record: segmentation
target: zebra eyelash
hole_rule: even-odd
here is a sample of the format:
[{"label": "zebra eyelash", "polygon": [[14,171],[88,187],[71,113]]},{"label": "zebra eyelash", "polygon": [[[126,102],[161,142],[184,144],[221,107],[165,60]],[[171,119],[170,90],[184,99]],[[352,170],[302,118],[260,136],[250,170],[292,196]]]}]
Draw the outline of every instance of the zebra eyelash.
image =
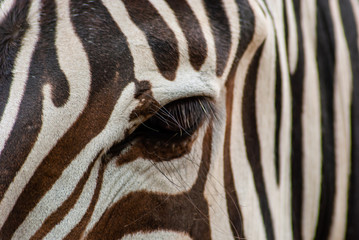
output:
[{"label": "zebra eyelash", "polygon": [[136,139],[140,141],[148,141],[148,139],[157,143],[163,143],[164,146],[170,143],[176,144],[180,144],[190,140],[195,133],[206,121],[210,121],[213,119],[217,119],[217,112],[213,100],[207,97],[193,97],[191,98],[181,99],[170,103],[158,109],[151,109],[154,115],[139,125],[135,131],[128,135],[125,139],[120,142],[115,144],[108,150],[107,154],[110,156],[116,156],[120,154],[124,148],[125,148]]},{"label": "zebra eyelash", "polygon": [[161,108],[150,118],[141,124],[137,131],[140,132],[147,132],[152,134],[156,134],[160,137],[172,137],[179,138],[192,136],[196,131],[205,121],[216,117],[216,110],[213,101],[207,97],[193,97],[191,98],[181,99],[170,103]]}]

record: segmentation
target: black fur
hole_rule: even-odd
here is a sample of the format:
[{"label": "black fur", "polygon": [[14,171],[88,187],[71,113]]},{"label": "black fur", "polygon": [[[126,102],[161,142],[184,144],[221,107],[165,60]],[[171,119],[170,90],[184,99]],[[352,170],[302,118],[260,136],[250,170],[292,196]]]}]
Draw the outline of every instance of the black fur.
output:
[{"label": "black fur", "polygon": [[25,32],[28,28],[27,18],[29,7],[29,1],[24,1],[18,0],[10,11],[3,19],[0,23],[0,121],[3,114],[9,95],[10,86],[12,81],[12,70],[14,66],[15,58],[20,48],[20,45]]}]

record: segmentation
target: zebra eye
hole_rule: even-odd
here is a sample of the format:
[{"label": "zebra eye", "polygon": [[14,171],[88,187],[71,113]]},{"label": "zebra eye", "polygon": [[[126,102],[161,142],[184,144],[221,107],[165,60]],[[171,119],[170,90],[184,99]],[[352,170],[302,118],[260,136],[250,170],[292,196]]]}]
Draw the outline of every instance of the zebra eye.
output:
[{"label": "zebra eye", "polygon": [[114,145],[109,149],[108,154],[111,156],[119,156],[124,148],[131,145],[134,150],[138,152],[142,152],[143,156],[142,157],[154,159],[169,159],[177,157],[189,151],[192,140],[195,133],[206,120],[215,117],[215,108],[212,100],[206,97],[194,97],[175,101],[163,107],[156,110],[154,115],[146,121],[142,123],[139,127],[124,140]]},{"label": "zebra eye", "polygon": [[179,100],[172,102],[161,108],[149,119],[143,123],[141,125],[136,131],[142,134],[149,134],[152,136],[156,136],[160,138],[170,138],[179,139],[192,136],[207,118],[211,118],[215,112],[213,102],[209,98],[203,97],[194,97]]}]

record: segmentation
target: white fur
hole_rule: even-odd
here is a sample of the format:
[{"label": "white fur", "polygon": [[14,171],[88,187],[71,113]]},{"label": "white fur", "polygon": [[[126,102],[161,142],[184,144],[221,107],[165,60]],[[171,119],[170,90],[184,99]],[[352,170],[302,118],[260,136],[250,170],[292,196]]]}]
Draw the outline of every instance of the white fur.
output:
[{"label": "white fur", "polygon": [[[266,40],[258,71],[256,110],[263,172],[270,210],[272,215],[274,235],[279,239],[292,239],[290,142],[291,138],[291,98],[289,74],[295,71],[298,63],[297,30],[292,2],[286,0],[288,19],[288,60],[284,42],[283,5],[281,1],[268,0],[266,5],[263,1],[249,0],[256,19],[255,35],[239,63],[235,77],[230,154],[235,186],[243,218],[244,231],[247,239],[266,239],[266,232],[252,171],[246,155],[242,121],[242,102],[244,82],[250,64],[256,51],[262,42]],[[153,97],[162,105],[181,98],[202,95],[214,98],[220,111],[213,130],[211,163],[204,194],[209,206],[212,239],[233,239],[228,215],[223,178],[223,156],[225,128],[226,89],[224,84],[232,64],[228,64],[221,79],[216,76],[216,54],[212,31],[202,1],[188,1],[202,28],[208,47],[208,56],[200,71],[195,71],[189,62],[187,42],[173,12],[164,0],[150,0],[176,36],[179,45],[180,59],[175,81],[166,80],[158,70],[145,35],[132,21],[122,1],[102,0],[105,6],[120,29],[127,38],[129,48],[134,59],[135,75],[139,81],[148,80],[152,86]],[[51,98],[51,85],[43,87],[44,100],[43,104],[42,127],[34,147],[0,203],[0,228],[6,220],[18,197],[41,162],[81,114],[87,103],[91,79],[87,55],[73,29],[69,14],[69,0],[56,0],[58,11],[56,45],[60,66],[69,82],[70,90],[70,100],[62,107],[58,108],[53,105]],[[92,161],[96,161],[89,178],[75,205],[49,233],[45,239],[64,238],[81,219],[91,202],[99,173],[101,157],[94,159],[99,152],[108,150],[114,143],[123,139],[126,130],[134,128],[141,120],[129,121],[129,115],[138,104],[138,100],[134,99],[135,84],[130,83],[123,91],[104,130],[89,142],[63,172],[61,176],[30,213],[14,234],[13,239],[28,239],[40,228],[48,216],[59,208],[72,192]],[[173,195],[188,191],[196,181],[202,154],[202,143],[207,126],[203,126],[189,154],[169,162],[153,162],[140,158],[118,167],[114,158],[106,165],[99,197],[85,234],[98,222],[105,211],[122,198],[130,193],[142,190]],[[303,39],[305,55],[305,68],[302,124],[304,157],[303,161],[303,239],[314,239],[318,215],[322,167],[321,144],[319,80],[316,65],[316,3],[311,0],[303,0],[301,12]],[[348,49],[344,35],[337,0],[329,0],[334,25],[336,46],[335,91],[336,189],[334,216],[332,226],[336,228],[330,232],[330,239],[340,239],[345,234],[347,206],[348,181],[350,169],[350,108],[352,81]],[[15,64],[13,81],[8,102],[0,125],[0,152],[11,133],[23,96],[28,76],[28,68],[39,33],[39,12],[40,4],[38,0],[32,3],[29,16],[30,27],[26,33]],[[280,186],[275,181],[274,155],[275,101],[275,41],[274,30],[276,30],[282,74],[282,114],[280,134]],[[239,41],[239,21],[238,10],[234,0],[226,0],[223,5],[229,18],[232,40],[228,63],[232,63]],[[155,231],[150,233],[139,232],[127,235],[122,239],[192,239],[188,234],[171,231]],[[0,11],[0,23],[5,14],[10,11],[13,1],[3,0]],[[354,13],[359,23],[359,4],[352,0]]]},{"label": "white fur", "polygon": [[[162,105],[164,105],[171,101],[182,98],[189,97],[196,95],[203,95],[213,97],[219,96],[218,95],[220,87],[214,73],[214,72],[209,69],[215,69],[215,66],[208,68],[203,67],[201,71],[198,72],[193,69],[187,61],[187,64],[181,63],[178,69],[175,81],[169,81],[162,76],[158,71],[149,46],[144,34],[131,20],[124,5],[121,1],[113,1],[105,0],[104,3],[113,18],[121,30],[126,36],[129,39],[128,44],[134,59],[135,67],[135,75],[138,80],[147,80],[151,82],[153,94],[154,98]],[[179,42],[180,45],[186,44],[179,28],[176,24],[172,24],[176,33],[183,41]],[[181,46],[180,49],[187,49],[187,46]],[[211,61],[207,64],[213,64],[210,57],[207,61]],[[168,8],[157,3],[156,5],[159,5],[166,9]],[[184,57],[182,52],[181,59]]]},{"label": "white fur", "polygon": [[[274,186],[271,188],[268,187],[269,197],[272,208],[273,215],[277,217],[274,218],[275,236],[279,239],[292,239],[292,226],[291,219],[292,215],[291,204],[291,167],[290,163],[291,151],[291,124],[292,120],[291,103],[291,94],[288,63],[296,66],[298,50],[292,49],[288,54],[285,46],[284,18],[283,11],[284,3],[281,1],[268,1],[267,3],[270,9],[273,20],[277,38],[277,45],[279,57],[279,62],[281,70],[281,81],[282,86],[281,99],[277,99],[282,103],[280,132],[279,134],[280,138],[279,147],[280,176],[277,194],[275,194]],[[292,17],[289,12],[288,27],[293,27],[293,31],[289,30],[289,46],[291,45],[290,41],[295,42],[292,47],[296,48],[296,25],[294,15]],[[287,9],[291,7],[291,2],[287,1]],[[268,156],[263,156],[263,161]],[[274,138],[274,135],[272,135],[272,142]],[[276,176],[272,176],[273,181]],[[267,169],[269,166],[263,168]],[[287,58],[287,54],[290,56]],[[272,104],[275,104],[274,100]],[[274,167],[274,161],[272,165]],[[273,185],[275,183],[271,181]]]},{"label": "white fur", "polygon": [[98,177],[101,161],[96,161],[96,162],[89,178],[85,185],[83,190],[79,198],[76,203],[73,207],[63,219],[46,235],[44,239],[50,240],[55,239],[62,239],[66,237],[71,231],[81,220],[86,213],[91,203],[91,200],[94,194]]},{"label": "white fur", "polygon": [[217,99],[217,107],[222,110],[218,112],[218,120],[213,121],[212,144],[211,164],[210,166],[204,193],[205,197],[208,202],[209,210],[209,215],[212,239],[232,239],[231,234],[231,227],[227,210],[226,198],[224,186],[224,177],[223,154],[224,148],[223,144],[224,140],[226,122],[225,113],[222,109],[226,108],[225,101],[226,91],[222,88],[221,98]]},{"label": "white fur", "polygon": [[201,151],[202,141],[204,134],[203,128],[198,138],[200,140],[195,142],[190,153],[180,158],[166,162],[160,162],[156,163],[146,159],[139,158],[132,162],[118,167],[115,159],[108,164],[104,173],[103,185],[100,194],[100,196],[95,208],[94,213],[87,228],[88,231],[95,225],[106,210],[107,209],[129,193],[144,190],[150,192],[155,192],[175,195],[191,189],[197,178],[201,157]]},{"label": "white fur", "polygon": [[289,63],[290,73],[294,73],[297,67],[298,61],[298,42],[297,27],[295,15],[294,8],[292,0],[286,0],[286,10],[288,18],[287,20],[288,28],[288,47]]},{"label": "white fur", "polygon": [[16,1],[17,0],[3,0],[3,1],[0,6],[0,24],[3,20],[8,14],[12,9]]},{"label": "white fur", "polygon": [[353,79],[351,68],[350,55],[345,36],[342,24],[339,4],[338,0],[331,0],[329,1],[333,22],[335,41],[335,58],[336,58],[334,90],[334,108],[335,150],[335,178],[335,187],[334,210],[332,226],[329,239],[334,240],[342,238],[345,236],[346,230],[346,222],[348,202],[349,186],[351,151],[351,116],[350,112],[351,108],[352,84],[352,77]]},{"label": "white fur", "polygon": [[302,115],[303,137],[303,150],[304,154],[303,163],[303,198],[302,227],[303,239],[308,240],[314,238],[318,214],[321,184],[322,157],[321,152],[321,123],[320,117],[321,112],[320,107],[319,78],[316,66],[317,66],[315,53],[317,48],[316,43],[316,3],[310,0],[302,1],[301,17],[302,23],[303,40],[305,55],[305,71],[303,91],[303,111]]},{"label": "white fur", "polygon": [[232,67],[232,64],[228,64],[229,63],[233,62],[235,55],[237,51],[238,43],[240,40],[240,23],[237,3],[233,0],[229,0],[227,1],[223,1],[223,3],[226,13],[227,16],[229,16],[228,19],[230,25],[231,37],[232,37],[231,41],[232,43],[228,58],[228,62],[224,70],[221,79],[221,83],[224,84],[224,83],[227,79],[228,74]]},{"label": "white fur", "polygon": [[140,232],[132,234],[126,235],[122,238],[120,239],[123,240],[145,240],[143,239],[150,240],[191,240],[192,238],[188,235],[184,233],[171,231],[153,231],[155,232],[146,233]]},{"label": "white fur", "polygon": [[[15,61],[15,65],[13,73],[13,80],[10,91],[9,100],[5,108],[0,124],[0,135],[1,139],[0,144],[0,152],[2,151],[15,123],[16,119],[25,89],[26,84],[28,77],[29,66],[35,45],[38,39],[39,29],[39,14],[38,14],[40,6],[39,0],[37,0],[32,2],[29,12],[30,19],[28,19],[29,23],[29,29],[25,34],[22,46]],[[13,186],[17,184],[11,184],[9,187],[9,191],[6,192],[0,204],[0,209],[4,209],[0,215],[0,228],[4,223],[16,201],[18,195],[20,194],[21,190]]]},{"label": "white fur", "polygon": [[201,68],[201,72],[208,73],[212,73],[211,77],[215,78],[216,62],[216,54],[214,38],[213,34],[211,29],[209,20],[206,14],[206,11],[201,1],[195,1],[187,0],[188,5],[193,9],[194,14],[197,18],[202,29],[203,34],[207,44],[207,57],[202,67]]},{"label": "white fur", "polygon": [[15,204],[16,200],[42,161],[56,144],[59,138],[61,138],[76,120],[81,113],[87,102],[90,85],[90,75],[87,57],[77,36],[73,31],[69,16],[69,10],[67,7],[70,1],[63,1],[64,7],[58,9],[58,13],[59,17],[57,23],[57,29],[56,44],[58,57],[60,66],[68,81],[70,88],[70,94],[68,102],[62,107],[55,107],[52,102],[51,97],[51,85],[45,85],[43,89],[44,96],[42,116],[42,128],[32,149],[28,157],[10,186],[6,194],[12,196],[12,203]]},{"label": "white fur", "polygon": [[[280,239],[291,239],[291,237],[288,233],[291,228],[290,204],[284,204],[288,202],[290,189],[288,184],[278,186],[275,175],[276,174],[274,153],[275,147],[273,139],[275,139],[275,96],[276,74],[276,67],[275,63],[276,49],[274,31],[279,31],[279,26],[275,26],[272,20],[282,18],[276,11],[271,11],[272,17],[267,12],[267,28],[269,33],[264,46],[258,72],[256,95],[257,126],[261,149],[261,157],[264,181],[266,188],[266,193],[268,196],[268,201],[272,214],[273,228],[275,236]],[[268,2],[269,7],[272,9],[282,9],[282,6],[278,6],[272,2]],[[284,166],[280,165],[280,170]],[[288,171],[287,167],[284,171]],[[283,184],[282,180],[279,184]],[[279,20],[274,22],[280,22]]]},{"label": "white fur", "polygon": [[255,17],[257,22],[254,35],[253,40],[249,45],[240,62],[235,77],[236,79],[234,88],[233,101],[235,107],[233,109],[232,119],[231,150],[230,148],[232,159],[231,158],[232,170],[234,174],[235,185],[243,217],[243,221],[244,231],[248,239],[266,239],[265,231],[259,204],[259,200],[256,191],[252,171],[247,158],[244,140],[242,122],[242,102],[244,82],[247,72],[248,67],[258,47],[263,41],[267,34],[265,19],[256,1],[249,1],[254,10]]},{"label": "white fur", "polygon": [[[89,142],[86,146],[76,157],[67,168],[63,171],[61,176],[47,193],[43,197],[33,210],[32,210],[18,230],[25,229],[30,232],[35,230],[40,227],[43,221],[60,206],[68,198],[91,163],[99,152],[103,149],[107,149],[118,139],[123,138],[124,132],[126,127],[127,117],[131,111],[135,107],[135,103],[132,98],[134,91],[134,84],[129,84],[123,91],[122,95],[118,101],[105,129],[96,137]],[[88,198],[85,200],[89,201],[92,199]]]}]

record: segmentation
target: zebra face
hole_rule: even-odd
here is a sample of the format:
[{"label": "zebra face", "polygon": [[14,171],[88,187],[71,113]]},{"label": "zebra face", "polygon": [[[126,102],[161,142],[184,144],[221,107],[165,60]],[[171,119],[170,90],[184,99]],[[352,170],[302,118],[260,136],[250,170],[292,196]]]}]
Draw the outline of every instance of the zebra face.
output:
[{"label": "zebra face", "polygon": [[0,0],[0,239],[264,239],[359,239],[358,225],[359,219],[359,139],[359,85],[359,64],[358,42],[359,5],[357,0],[278,1],[274,0]]},{"label": "zebra face", "polygon": [[[209,206],[205,196],[207,178],[221,150],[212,147],[223,138],[225,112],[223,108],[226,94],[225,85],[238,53],[239,31],[239,6],[233,1],[216,2],[206,1],[126,1],[78,1],[64,0],[35,1],[6,0],[1,3],[3,10],[0,16],[1,53],[0,112],[1,119],[0,150],[0,238],[63,238],[76,239],[84,237],[97,239],[103,234],[118,238],[128,234],[155,231],[153,237],[160,236],[162,231],[170,231],[192,236],[210,236]],[[253,24],[245,22],[248,41],[252,38]],[[254,15],[247,2],[243,0],[243,9]],[[253,52],[261,45],[259,40],[249,51]],[[108,228],[108,224],[114,224],[115,228]]]}]

